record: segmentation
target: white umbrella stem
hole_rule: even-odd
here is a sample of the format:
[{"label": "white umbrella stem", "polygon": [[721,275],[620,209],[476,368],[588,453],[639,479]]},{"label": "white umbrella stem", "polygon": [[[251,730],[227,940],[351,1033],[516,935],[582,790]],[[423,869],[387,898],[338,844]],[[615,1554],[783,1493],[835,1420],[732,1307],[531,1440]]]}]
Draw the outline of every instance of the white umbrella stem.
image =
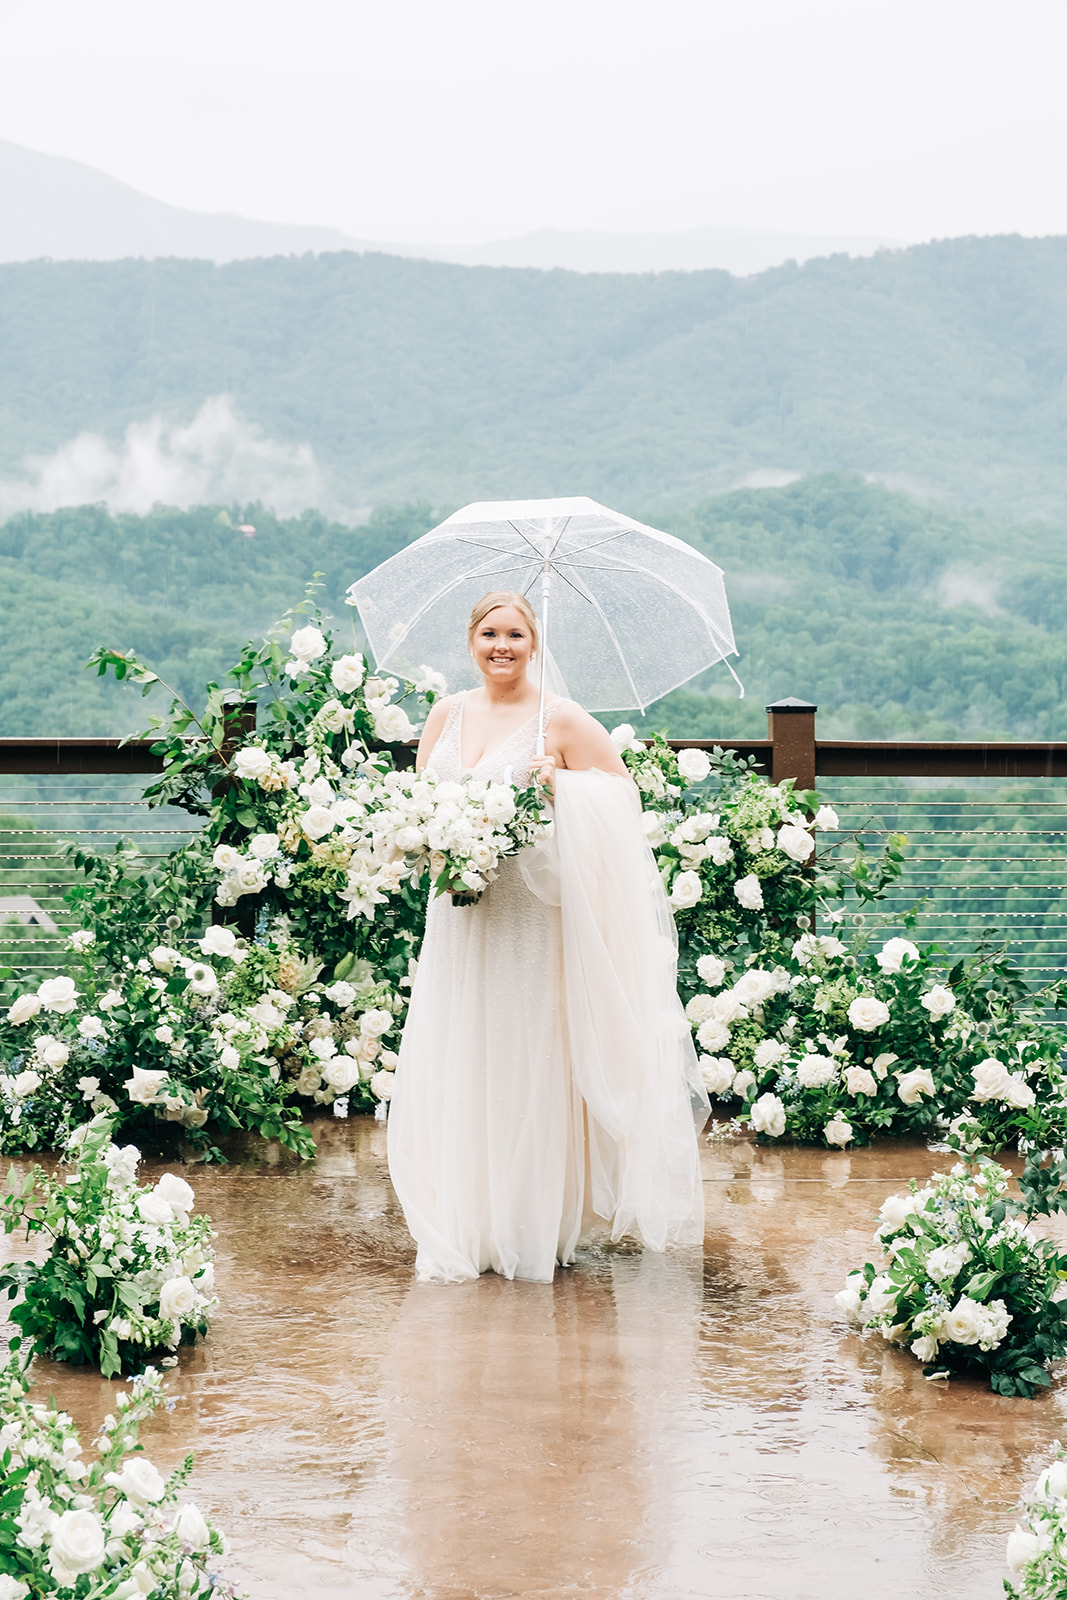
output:
[{"label": "white umbrella stem", "polygon": [[541,582],[542,596],[542,613],[540,633],[540,673],[538,728],[536,754],[542,757],[545,753],[544,712],[545,704],[545,689],[549,607],[549,598],[551,583],[551,566],[547,559],[542,566]]}]

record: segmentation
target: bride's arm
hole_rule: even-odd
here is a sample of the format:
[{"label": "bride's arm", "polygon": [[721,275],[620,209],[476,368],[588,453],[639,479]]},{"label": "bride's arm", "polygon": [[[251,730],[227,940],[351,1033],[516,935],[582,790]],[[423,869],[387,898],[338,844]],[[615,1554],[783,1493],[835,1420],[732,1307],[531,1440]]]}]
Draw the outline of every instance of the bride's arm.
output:
[{"label": "bride's arm", "polygon": [[435,701],[428,715],[419,740],[416,756],[416,769],[423,769],[446,723],[451,696]]},{"label": "bride's arm", "polygon": [[[546,736],[546,776],[551,783],[551,771],[557,767],[575,771],[585,771],[593,768],[632,781],[620,756],[603,726],[574,702],[564,700],[553,714]],[[539,765],[535,759],[534,768]]]}]

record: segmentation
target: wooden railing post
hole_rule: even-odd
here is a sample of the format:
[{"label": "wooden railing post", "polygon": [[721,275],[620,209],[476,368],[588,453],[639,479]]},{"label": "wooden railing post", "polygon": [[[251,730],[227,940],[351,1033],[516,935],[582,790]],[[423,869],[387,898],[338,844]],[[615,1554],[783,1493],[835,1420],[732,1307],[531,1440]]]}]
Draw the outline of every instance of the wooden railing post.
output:
[{"label": "wooden railing post", "polygon": [[775,784],[792,777],[796,790],[809,790],[815,787],[816,765],[815,717],[817,705],[789,696],[766,707],[768,715],[768,736],[772,745],[772,780]]}]

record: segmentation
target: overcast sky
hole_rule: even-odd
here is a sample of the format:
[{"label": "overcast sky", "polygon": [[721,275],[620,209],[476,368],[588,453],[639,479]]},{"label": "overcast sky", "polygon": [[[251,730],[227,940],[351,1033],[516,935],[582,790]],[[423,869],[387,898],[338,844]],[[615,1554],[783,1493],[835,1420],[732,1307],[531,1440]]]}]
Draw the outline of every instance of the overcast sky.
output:
[{"label": "overcast sky", "polygon": [[0,136],[52,154],[74,157],[174,204],[283,221],[330,224],[368,239],[473,242],[545,227],[654,231],[715,223],[917,239],[973,232],[1067,233],[1066,0],[524,0],[186,0],[167,6],[128,0],[0,0]]}]

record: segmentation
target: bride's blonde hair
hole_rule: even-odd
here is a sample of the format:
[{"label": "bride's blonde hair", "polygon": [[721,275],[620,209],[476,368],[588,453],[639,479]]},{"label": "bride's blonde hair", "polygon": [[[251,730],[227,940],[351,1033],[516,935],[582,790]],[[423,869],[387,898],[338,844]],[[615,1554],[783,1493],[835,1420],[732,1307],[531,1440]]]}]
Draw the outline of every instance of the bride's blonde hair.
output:
[{"label": "bride's blonde hair", "polygon": [[483,596],[473,607],[467,631],[468,647],[471,647],[475,632],[487,615],[493,610],[503,606],[512,606],[519,610],[530,628],[535,654],[539,646],[539,634],[535,613],[527,598],[516,591],[492,591]]}]

